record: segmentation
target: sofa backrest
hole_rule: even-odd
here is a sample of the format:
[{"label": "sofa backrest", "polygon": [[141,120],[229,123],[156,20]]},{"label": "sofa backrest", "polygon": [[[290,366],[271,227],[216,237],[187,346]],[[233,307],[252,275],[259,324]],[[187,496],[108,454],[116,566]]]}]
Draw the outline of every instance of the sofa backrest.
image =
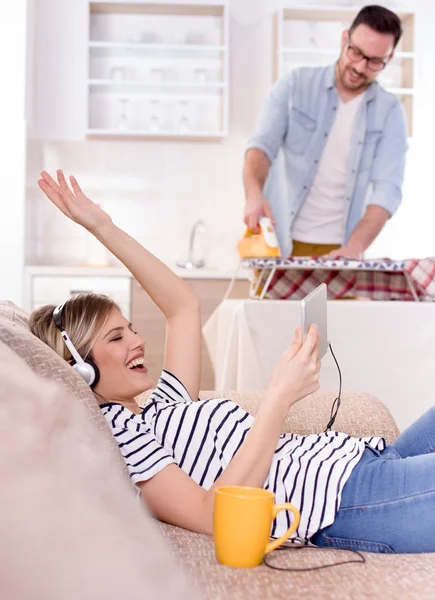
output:
[{"label": "sofa backrest", "polygon": [[[333,429],[337,431],[341,431],[355,437],[374,436],[383,436],[388,443],[393,443],[399,433],[398,427],[391,413],[381,400],[371,394],[364,392],[348,390],[342,392],[341,403]],[[332,406],[337,395],[336,391],[319,390],[293,405],[283,424],[283,431],[306,435],[323,432],[330,418]],[[255,415],[265,397],[265,392],[214,392],[201,392],[200,397],[229,397],[247,411]]]},{"label": "sofa backrest", "polygon": [[[28,324],[28,315],[21,309],[11,302],[7,301],[0,301],[0,341],[5,344],[22,359],[26,362],[33,372],[45,379],[58,383],[64,390],[70,400],[77,401],[83,406],[88,416],[99,430],[103,432],[112,451],[113,456],[128,478],[128,472],[124,460],[101,412],[93,392],[80,376],[50,348],[30,332]],[[16,377],[20,377],[19,371]]]},{"label": "sofa backrest", "polygon": [[8,518],[0,518],[0,583],[1,597],[8,600],[31,598],[49,600],[92,600],[96,598],[140,600],[144,598],[172,598],[191,600],[198,597],[172,556],[169,547],[150,516],[113,460],[110,448],[89,419],[83,405],[75,402],[62,387],[39,377],[9,348],[0,341],[0,513]]}]

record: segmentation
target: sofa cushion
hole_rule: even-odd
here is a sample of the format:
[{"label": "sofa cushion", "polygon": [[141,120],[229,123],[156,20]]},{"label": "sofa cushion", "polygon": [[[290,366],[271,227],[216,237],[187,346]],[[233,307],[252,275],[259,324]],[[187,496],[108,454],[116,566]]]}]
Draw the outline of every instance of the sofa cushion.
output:
[{"label": "sofa cushion", "polygon": [[0,341],[4,343],[29,365],[33,372],[46,379],[59,383],[65,392],[69,400],[75,400],[82,404],[97,428],[104,433],[112,450],[113,458],[121,467],[126,477],[128,477],[128,472],[124,461],[119,451],[118,446],[101,412],[93,392],[80,376],[60,357],[50,348],[30,332],[26,314],[11,302],[0,302]]},{"label": "sofa cushion", "polygon": [[[195,583],[203,588],[206,597],[215,600],[288,600],[294,598],[302,598],[320,600],[371,600],[375,599],[392,600],[433,600],[435,585],[435,554],[415,554],[399,555],[363,553],[365,563],[343,565],[331,568],[298,572],[279,572],[264,565],[249,569],[236,569],[217,564],[212,537],[196,534],[162,523],[158,527],[171,544],[185,570]],[[277,550],[269,556],[274,565],[286,568],[306,569],[344,561],[359,560],[358,556],[343,550],[312,548]]]},{"label": "sofa cushion", "polygon": [[8,517],[0,520],[0,582],[1,596],[6,599],[39,598],[46,600],[93,600],[101,597],[109,600],[155,598],[197,598],[196,591],[190,586],[159,532],[156,524],[125,480],[120,469],[114,464],[103,435],[95,429],[82,405],[73,401],[59,386],[37,377],[21,359],[0,341],[0,513]]}]

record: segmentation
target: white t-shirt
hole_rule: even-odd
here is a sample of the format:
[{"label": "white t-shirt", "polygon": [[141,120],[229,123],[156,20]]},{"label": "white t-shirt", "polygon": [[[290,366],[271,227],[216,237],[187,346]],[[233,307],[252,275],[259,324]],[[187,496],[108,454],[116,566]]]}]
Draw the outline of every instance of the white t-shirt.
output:
[{"label": "white t-shirt", "polygon": [[346,187],[348,182],[349,160],[349,151],[357,114],[365,94],[360,95],[345,103],[339,99],[337,109],[336,118],[332,126],[321,157],[319,161],[318,170],[307,196],[293,222],[292,229],[292,238],[301,242],[323,244],[344,244],[345,227],[349,204],[347,200]]},{"label": "white t-shirt", "polygon": [[[193,402],[185,387],[174,375],[164,370],[156,388],[151,395],[141,414],[135,414],[117,403],[106,403],[100,407],[113,433],[126,462],[132,480],[135,484],[148,480],[170,464],[175,463],[203,488],[209,489],[229,464],[246,437],[253,423],[253,417],[231,400],[220,398]],[[343,487],[363,454],[366,444],[382,450],[385,446],[383,438],[375,437],[358,439],[343,433],[331,431],[323,434],[303,435],[285,433],[280,436],[264,486],[274,492],[276,503],[291,502],[301,511],[300,525],[291,538],[293,542],[305,542],[319,530],[333,523],[340,504]],[[291,524],[287,511],[281,511],[273,523],[270,536],[277,537],[283,534]]]}]

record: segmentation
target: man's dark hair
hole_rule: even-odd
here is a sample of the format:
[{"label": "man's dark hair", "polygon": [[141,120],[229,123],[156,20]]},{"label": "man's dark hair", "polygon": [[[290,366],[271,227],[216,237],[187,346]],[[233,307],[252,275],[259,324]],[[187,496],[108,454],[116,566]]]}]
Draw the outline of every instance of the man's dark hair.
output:
[{"label": "man's dark hair", "polygon": [[402,25],[400,19],[395,13],[384,7],[377,5],[370,5],[362,8],[355,18],[351,25],[349,30],[350,34],[360,25],[363,24],[382,34],[390,34],[394,36],[394,49],[402,36]]}]

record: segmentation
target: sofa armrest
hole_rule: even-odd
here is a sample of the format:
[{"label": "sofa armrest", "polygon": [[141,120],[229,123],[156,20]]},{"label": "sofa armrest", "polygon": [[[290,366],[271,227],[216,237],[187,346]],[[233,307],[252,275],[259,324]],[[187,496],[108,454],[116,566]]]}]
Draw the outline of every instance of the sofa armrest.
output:
[{"label": "sofa armrest", "polygon": [[[388,443],[392,443],[399,433],[398,428],[390,412],[382,402],[374,396],[366,393],[345,390],[342,394],[342,400],[333,429],[344,432],[356,437],[378,435],[384,437]],[[284,424],[284,431],[302,434],[318,433],[323,432],[330,417],[331,409],[336,393],[327,391],[318,391],[293,406]],[[201,399],[222,397],[230,398],[250,413],[255,415],[265,395],[265,392],[209,391],[203,391],[199,393]]]}]

